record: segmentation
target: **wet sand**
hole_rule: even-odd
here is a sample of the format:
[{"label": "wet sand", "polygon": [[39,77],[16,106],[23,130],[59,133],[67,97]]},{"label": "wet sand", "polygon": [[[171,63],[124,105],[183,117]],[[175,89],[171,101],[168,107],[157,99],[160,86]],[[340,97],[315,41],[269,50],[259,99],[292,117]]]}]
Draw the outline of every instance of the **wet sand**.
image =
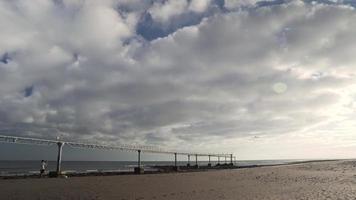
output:
[{"label": "wet sand", "polygon": [[326,162],[315,162],[291,165],[225,170],[198,172],[138,175],[101,176],[61,178],[25,179],[0,180],[0,200],[15,199],[34,199],[38,200],[43,199],[66,200],[64,199],[87,200],[112,200],[138,200],[153,199],[157,200],[170,199],[194,200],[241,199],[350,199],[356,199],[356,161],[330,161]]}]

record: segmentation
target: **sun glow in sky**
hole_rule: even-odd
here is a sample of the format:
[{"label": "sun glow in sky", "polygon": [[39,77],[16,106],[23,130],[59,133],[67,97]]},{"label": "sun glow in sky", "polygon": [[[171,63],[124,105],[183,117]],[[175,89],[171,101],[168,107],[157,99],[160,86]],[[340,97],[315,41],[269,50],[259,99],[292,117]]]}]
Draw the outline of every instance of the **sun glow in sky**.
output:
[{"label": "sun glow in sky", "polygon": [[[246,0],[33,0],[0,0],[0,134],[54,139],[58,136],[66,140],[95,142],[109,144],[129,144],[156,145],[165,148],[206,152],[233,152],[240,159],[338,158],[355,157],[356,147],[356,82],[355,78],[356,50],[356,1],[316,1],[284,0],[268,1]],[[13,152],[12,147],[0,145],[1,152]],[[6,156],[0,153],[0,160]]]}]

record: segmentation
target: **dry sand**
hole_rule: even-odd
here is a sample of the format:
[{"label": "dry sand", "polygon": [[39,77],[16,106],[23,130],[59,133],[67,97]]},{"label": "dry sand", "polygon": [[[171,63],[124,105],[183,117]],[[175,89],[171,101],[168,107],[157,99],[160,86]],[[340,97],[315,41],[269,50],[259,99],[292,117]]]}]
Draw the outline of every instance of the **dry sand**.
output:
[{"label": "dry sand", "polygon": [[0,180],[0,200],[14,199],[29,200],[34,199],[38,200],[43,199],[71,199],[75,200],[98,199],[128,200],[129,199],[138,200],[153,199],[157,200],[161,199],[204,200],[230,199],[232,200],[243,199],[282,199],[286,200],[293,199],[356,199],[356,161],[331,161],[327,162],[317,162],[283,166],[264,167],[256,168],[182,173],[139,175],[131,175],[96,177],[74,177],[66,179],[52,179],[48,178],[40,179],[32,179]]}]

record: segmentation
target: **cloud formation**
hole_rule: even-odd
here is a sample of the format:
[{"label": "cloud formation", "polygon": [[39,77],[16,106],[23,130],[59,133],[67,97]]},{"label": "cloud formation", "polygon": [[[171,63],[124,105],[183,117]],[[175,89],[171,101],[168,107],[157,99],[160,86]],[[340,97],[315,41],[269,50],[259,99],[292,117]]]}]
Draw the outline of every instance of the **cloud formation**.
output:
[{"label": "cloud formation", "polygon": [[[353,6],[339,3],[333,4],[297,1],[275,2],[227,1],[221,6],[221,1],[132,1],[56,0],[11,1],[1,0],[0,5],[0,123],[2,133],[27,135],[50,138],[59,135],[70,140],[98,140],[110,143],[131,143],[169,145],[178,148],[205,150],[207,144],[217,149],[224,143],[227,151],[242,151],[235,146],[242,145],[252,138],[256,145],[262,145],[271,138],[285,137],[298,138],[304,143],[313,140],[318,144],[326,144],[329,137],[334,138],[334,146],[349,146],[356,138],[350,136],[350,130],[355,130],[355,82],[354,63],[356,63],[354,37],[356,30],[356,16]],[[322,136],[326,138],[318,140]]]}]

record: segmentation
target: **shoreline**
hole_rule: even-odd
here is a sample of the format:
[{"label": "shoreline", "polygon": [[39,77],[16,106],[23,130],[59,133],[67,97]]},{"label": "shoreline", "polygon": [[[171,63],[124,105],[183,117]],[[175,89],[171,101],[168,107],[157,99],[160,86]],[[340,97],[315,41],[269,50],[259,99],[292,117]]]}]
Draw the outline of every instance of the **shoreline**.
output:
[{"label": "shoreline", "polygon": [[[62,173],[59,178],[62,177],[66,178],[71,177],[109,176],[135,175],[152,174],[180,173],[200,172],[222,170],[240,169],[257,168],[264,167],[285,166],[310,163],[322,162],[337,161],[345,161],[350,159],[324,159],[320,160],[314,160],[296,161],[288,163],[257,165],[250,165],[242,166],[227,164],[223,164],[211,166],[204,165],[197,168],[194,166],[178,166],[178,170],[172,165],[161,165],[151,166],[148,171],[147,168],[142,174],[138,174],[133,171],[121,171],[111,170],[113,171],[107,170],[105,171],[77,172],[70,171]],[[0,175],[0,179],[35,179],[39,178],[39,174],[23,174],[19,175]],[[40,178],[58,178],[56,177],[50,177],[50,171],[44,176]]]}]

